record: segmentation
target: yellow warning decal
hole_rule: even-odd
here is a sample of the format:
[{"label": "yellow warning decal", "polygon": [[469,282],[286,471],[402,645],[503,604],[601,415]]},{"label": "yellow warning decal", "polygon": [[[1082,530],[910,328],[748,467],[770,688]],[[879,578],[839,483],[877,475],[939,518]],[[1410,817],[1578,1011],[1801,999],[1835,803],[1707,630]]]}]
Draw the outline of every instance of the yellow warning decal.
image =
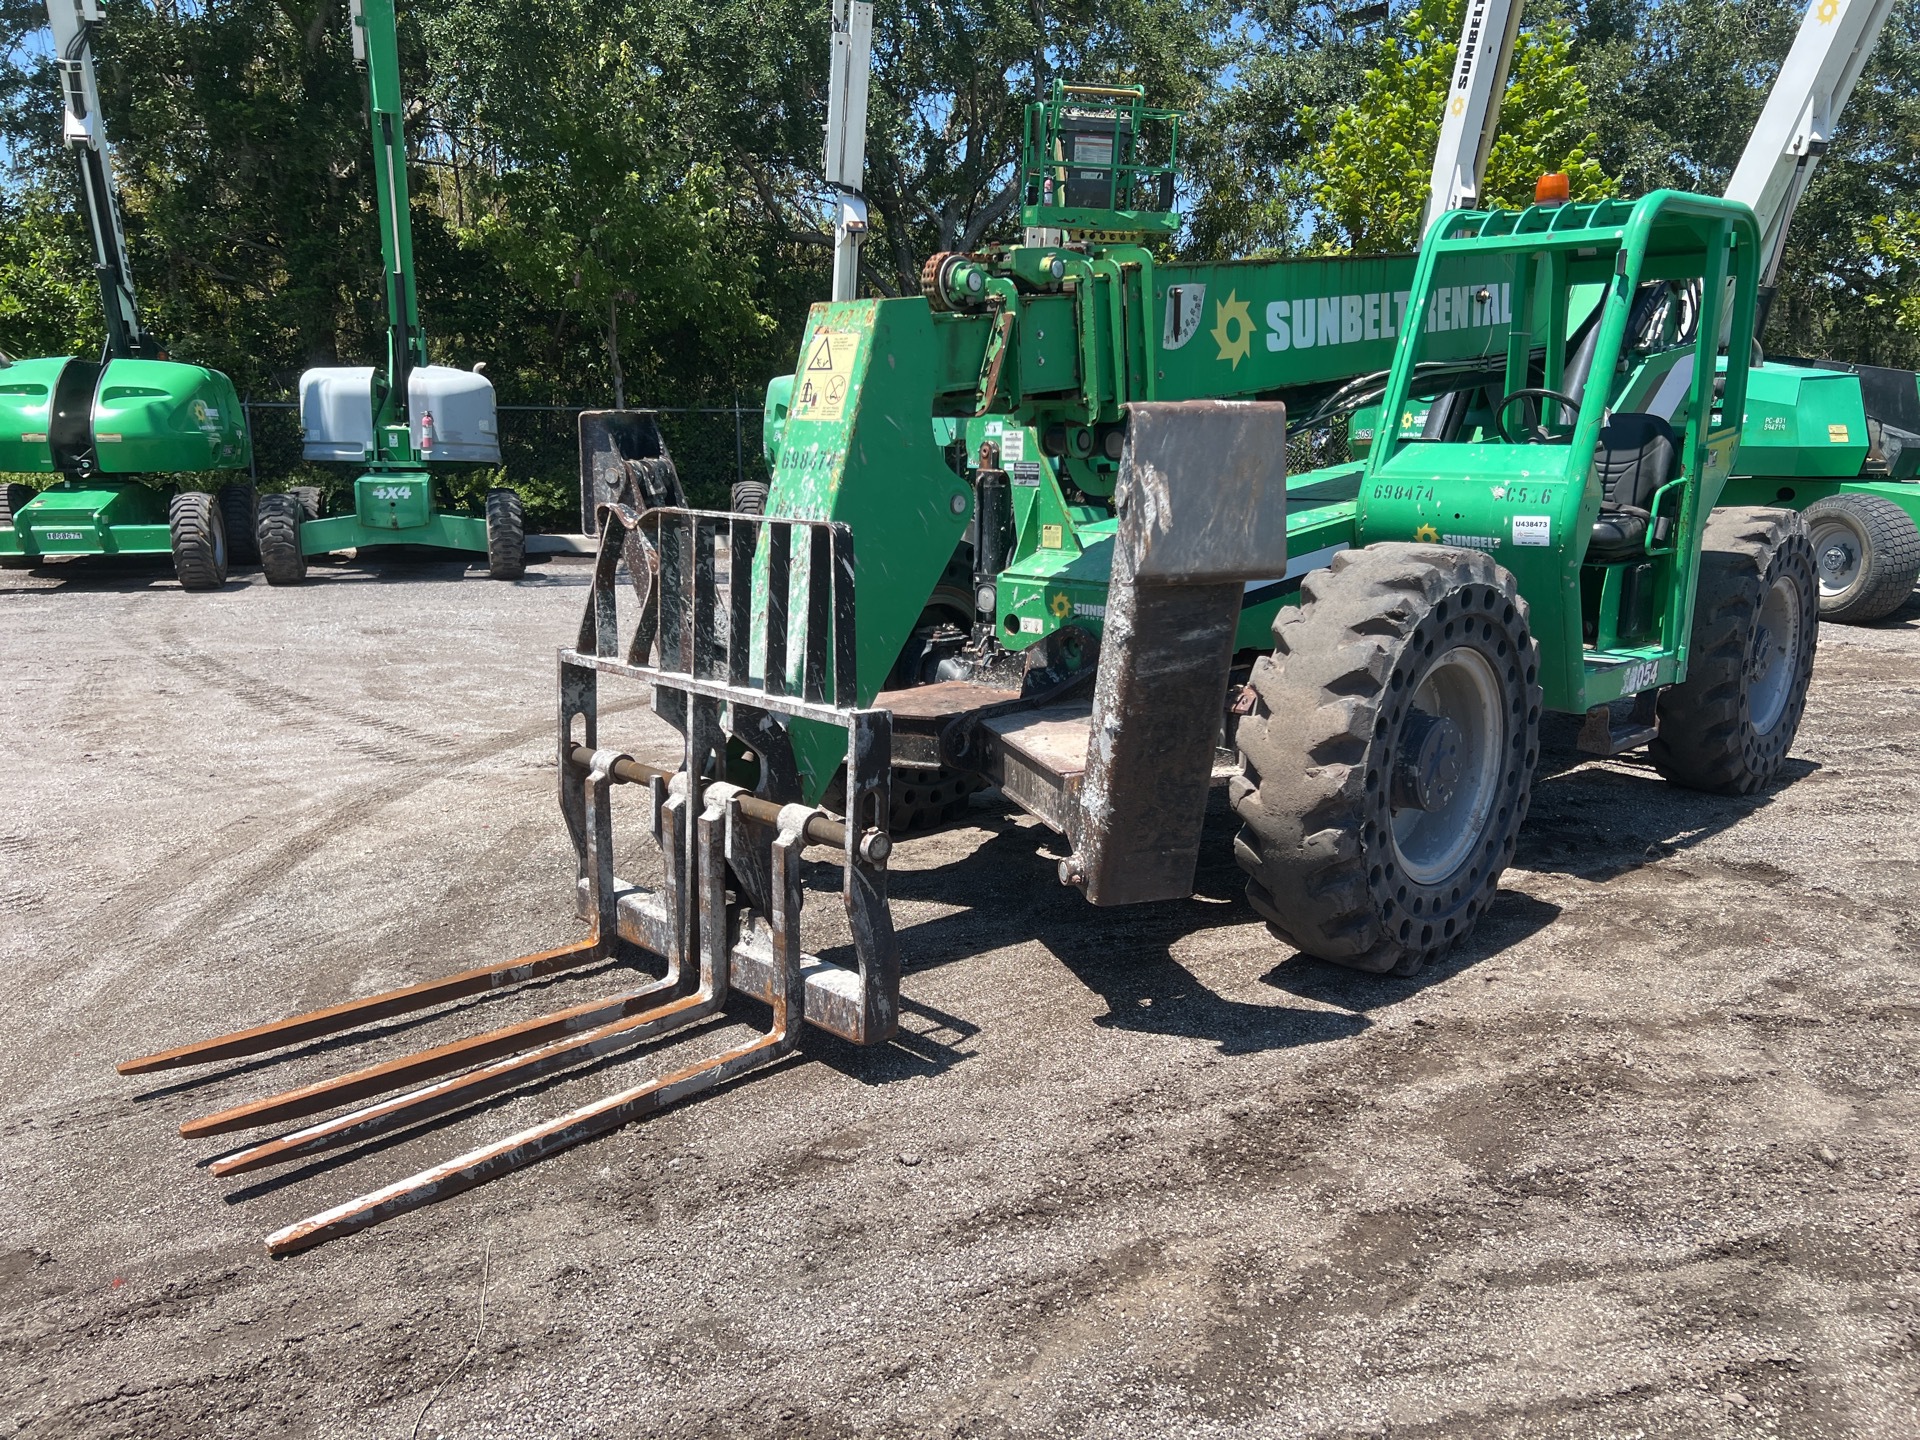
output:
[{"label": "yellow warning decal", "polygon": [[804,364],[796,380],[798,388],[790,418],[823,421],[843,419],[861,339],[858,334],[822,333],[810,340]]},{"label": "yellow warning decal", "polygon": [[1042,524],[1040,534],[1040,548],[1058,550],[1063,548],[1063,533],[1061,524]]},{"label": "yellow warning decal", "polygon": [[1829,424],[1828,429],[1830,443],[1849,443],[1849,427],[1844,424]]}]

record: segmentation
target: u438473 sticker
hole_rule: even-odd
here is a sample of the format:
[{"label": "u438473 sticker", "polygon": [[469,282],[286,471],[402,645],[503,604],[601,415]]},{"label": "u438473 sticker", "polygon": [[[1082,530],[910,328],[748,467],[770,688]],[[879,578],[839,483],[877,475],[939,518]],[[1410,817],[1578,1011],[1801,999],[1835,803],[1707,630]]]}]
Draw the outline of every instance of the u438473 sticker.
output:
[{"label": "u438473 sticker", "polygon": [[1512,518],[1512,538],[1515,546],[1548,547],[1551,543],[1551,515],[1525,516],[1517,515]]}]

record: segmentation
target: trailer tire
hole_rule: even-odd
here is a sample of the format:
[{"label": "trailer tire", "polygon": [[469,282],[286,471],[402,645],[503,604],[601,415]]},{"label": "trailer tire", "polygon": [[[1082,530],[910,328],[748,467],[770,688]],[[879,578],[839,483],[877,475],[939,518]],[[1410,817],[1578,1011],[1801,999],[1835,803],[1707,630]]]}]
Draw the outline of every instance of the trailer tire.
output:
[{"label": "trailer tire", "polygon": [[228,573],[228,551],[221,508],[215,496],[202,491],[185,491],[173,495],[169,502],[169,525],[171,549],[177,577],[183,589],[189,591],[209,591],[218,589],[225,583]]},{"label": "trailer tire", "polygon": [[1657,708],[1658,736],[1650,745],[1651,760],[1669,782],[1686,788],[1722,794],[1750,794],[1767,784],[1783,765],[1804,708],[1818,634],[1816,569],[1805,523],[1797,511],[1735,506],[1712,512],[1704,535],[1686,681],[1663,690]]},{"label": "trailer tire", "polygon": [[769,487],[764,483],[756,481],[742,481],[731,486],[731,507],[734,513],[750,516],[760,516],[765,514]]},{"label": "trailer tire", "polygon": [[217,496],[228,546],[229,560],[235,564],[250,565],[259,563],[257,532],[258,493],[252,482],[235,482],[224,483]]},{"label": "trailer tire", "polygon": [[1496,892],[1529,804],[1542,708],[1538,653],[1515,577],[1482,552],[1412,544],[1383,544],[1340,553],[1329,568],[1304,577],[1300,606],[1283,608],[1274,621],[1275,650],[1255,663],[1251,679],[1256,703],[1237,728],[1243,772],[1230,781],[1229,798],[1241,825],[1235,856],[1249,875],[1247,899],[1279,938],[1318,958],[1361,970],[1408,975],[1470,933]]},{"label": "trailer tire", "polygon": [[305,505],[296,491],[259,497],[256,534],[261,566],[268,584],[277,586],[298,584],[306,578],[307,558],[303,550],[300,529],[307,516]]},{"label": "trailer tire", "polygon": [[35,499],[38,492],[31,486],[19,483],[7,483],[0,491],[0,525],[11,526],[16,515]]},{"label": "trailer tire", "polygon": [[1844,491],[1816,501],[1802,512],[1815,561],[1820,619],[1847,624],[1866,624],[1883,618],[1905,605],[1920,578],[1920,528],[1903,508],[1882,497]]},{"label": "trailer tire", "polygon": [[526,566],[526,551],[523,504],[517,492],[509,488],[495,488],[488,491],[485,502],[488,572],[491,579],[511,581],[524,577]]},{"label": "trailer tire", "polygon": [[285,493],[295,497],[305,520],[318,520],[322,514],[322,489],[316,486],[296,486],[288,489]]}]

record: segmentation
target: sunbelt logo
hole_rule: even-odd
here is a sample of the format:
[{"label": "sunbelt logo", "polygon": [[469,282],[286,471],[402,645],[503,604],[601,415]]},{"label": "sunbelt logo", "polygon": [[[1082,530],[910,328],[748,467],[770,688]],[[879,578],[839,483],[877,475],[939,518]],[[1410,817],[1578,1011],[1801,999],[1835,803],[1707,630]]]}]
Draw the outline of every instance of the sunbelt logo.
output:
[{"label": "sunbelt logo", "polygon": [[[1394,291],[1276,300],[1266,306],[1266,349],[1277,352],[1396,339],[1404,325],[1411,292]],[[1423,328],[1428,333],[1488,327],[1511,323],[1510,282],[1435,288]]]}]

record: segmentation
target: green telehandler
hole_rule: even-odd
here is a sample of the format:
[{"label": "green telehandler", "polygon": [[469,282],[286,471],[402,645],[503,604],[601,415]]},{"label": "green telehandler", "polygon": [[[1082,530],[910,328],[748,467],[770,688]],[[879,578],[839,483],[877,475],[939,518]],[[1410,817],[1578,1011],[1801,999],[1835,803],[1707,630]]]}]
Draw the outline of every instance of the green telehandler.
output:
[{"label": "green telehandler", "polygon": [[400,543],[483,553],[492,579],[517,580],[525,571],[525,527],[521,498],[511,487],[490,488],[479,518],[443,510],[431,465],[499,464],[500,457],[494,389],[482,373],[430,364],[418,308],[413,259],[396,17],[392,0],[352,0],[351,21],[355,57],[365,65],[388,325],[383,365],[317,367],[303,373],[299,401],[305,459],[358,466],[350,512],[322,517],[315,492],[268,495],[259,502],[258,543],[263,572],[271,585],[297,584],[306,578],[308,557],[358,547]]},{"label": "green telehandler", "polygon": [[[1161,262],[1148,242],[1171,227],[1176,119],[1131,90],[1060,88],[1030,111],[1024,170],[1026,243],[930,261],[922,296],[816,305],[805,332],[764,516],[603,504],[600,555],[578,637],[560,653],[559,797],[576,852],[581,941],[128,1061],[125,1074],[236,1059],[645,951],[665,965],[613,994],[192,1120],[189,1138],[284,1127],[213,1161],[220,1176],[311,1158],[672,1033],[744,997],[769,1007],[764,1033],[275,1231],[269,1249],[290,1253],[436,1200],[773,1062],[797,1045],[804,1021],[859,1045],[885,1042],[897,1027],[901,970],[885,882],[902,771],[975,777],[1064,837],[1058,878],[1100,906],[1178,900],[1191,892],[1220,747],[1238,752],[1229,789],[1250,901],[1286,946],[1364,970],[1408,974],[1469,935],[1493,897],[1527,810],[1545,710],[1583,716],[1582,745],[1608,755],[1639,745],[1677,786],[1749,794],[1777,776],[1801,716],[1818,631],[1813,550],[1791,509],[1719,506],[1740,439],[1761,243],[1746,205],[1692,194],[1443,213],[1415,262]],[[1377,358],[1381,414],[1425,419],[1381,428],[1362,459],[1289,475],[1289,430],[1340,405]],[[602,733],[601,683],[641,686],[684,741],[677,761],[651,765]],[[659,883],[618,877],[611,797],[620,784],[649,791]],[[836,864],[840,882],[801,884],[806,848]],[[808,893],[840,898],[823,916],[803,905]]]},{"label": "green telehandler", "polygon": [[0,361],[0,471],[61,477],[42,490],[16,481],[0,491],[0,565],[23,569],[55,555],[171,555],[183,589],[212,590],[225,583],[230,561],[254,561],[255,492],[250,480],[231,480],[213,494],[181,486],[188,476],[250,469],[251,444],[241,403],[228,376],[204,367],[170,359],[139,316],[120,218],[111,147],[100,110],[91,39],[103,16],[98,0],[46,0],[63,92],[65,142],[78,158],[80,206],[90,233],[106,322],[106,342],[99,360],[62,356]]}]

